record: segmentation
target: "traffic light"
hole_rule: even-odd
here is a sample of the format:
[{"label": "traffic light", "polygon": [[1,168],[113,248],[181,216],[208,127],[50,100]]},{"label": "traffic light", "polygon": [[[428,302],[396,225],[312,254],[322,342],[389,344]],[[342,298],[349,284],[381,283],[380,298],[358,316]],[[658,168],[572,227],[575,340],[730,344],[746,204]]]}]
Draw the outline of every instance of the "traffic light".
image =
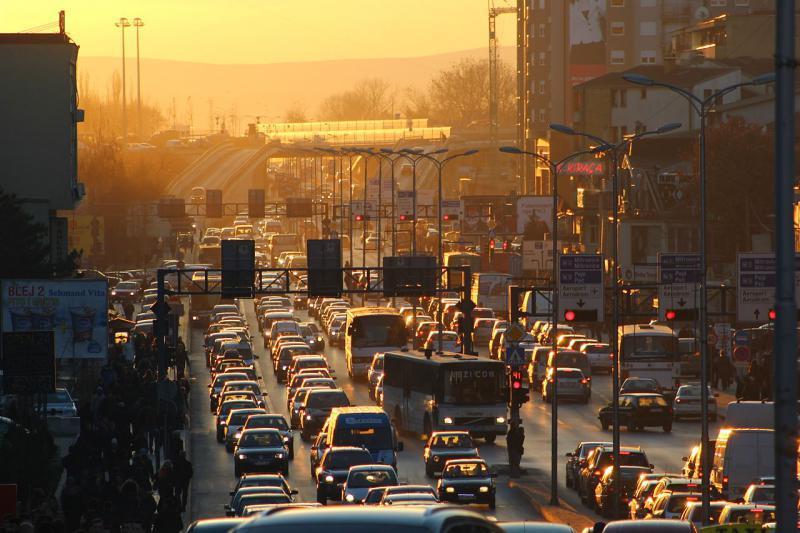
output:
[{"label": "traffic light", "polygon": [[564,313],[564,320],[567,322],[596,322],[598,319],[598,314],[596,309],[567,309]]},{"label": "traffic light", "polygon": [[493,238],[488,240],[488,260],[490,265],[493,263],[495,250],[495,239]]},{"label": "traffic light", "polygon": [[[770,322],[775,321],[777,317],[777,311],[774,309],[769,309],[768,314],[768,318]],[[797,312],[796,316],[799,321],[800,319],[800,309],[798,309]]]},{"label": "traffic light", "polygon": [[457,214],[444,214],[442,218],[443,218],[443,221],[457,221],[459,218]]},{"label": "traffic light", "polygon": [[265,218],[265,189],[250,189],[248,192],[248,218]]},{"label": "traffic light", "polygon": [[365,218],[364,215],[360,214],[356,214],[355,217],[355,221],[359,222],[364,221]]},{"label": "traffic light", "polygon": [[529,390],[527,386],[525,386],[523,378],[523,372],[520,370],[512,370],[509,374],[510,404],[518,406],[528,402],[530,398],[529,395]]},{"label": "traffic light", "polygon": [[698,312],[696,308],[690,308],[686,309],[667,309],[665,312],[665,316],[666,320],[671,321],[694,321],[698,319]]},{"label": "traffic light", "polygon": [[206,212],[205,214],[207,218],[219,218],[223,216],[222,190],[217,189],[208,189],[206,192]]},{"label": "traffic light", "polygon": [[412,221],[414,220],[414,216],[412,215],[404,214],[400,214],[399,217],[399,221],[404,222],[408,221]]},{"label": "traffic light", "polygon": [[506,239],[503,241],[502,248],[504,251],[508,251],[509,250],[511,246],[511,242],[507,239]]}]

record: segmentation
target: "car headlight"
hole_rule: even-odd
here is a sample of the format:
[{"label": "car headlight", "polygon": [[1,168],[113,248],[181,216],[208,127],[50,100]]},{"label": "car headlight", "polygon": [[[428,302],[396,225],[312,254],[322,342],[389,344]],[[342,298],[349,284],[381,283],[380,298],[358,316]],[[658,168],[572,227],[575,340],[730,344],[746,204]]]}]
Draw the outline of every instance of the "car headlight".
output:
[{"label": "car headlight", "polygon": [[322,340],[323,340],[321,336],[317,336],[316,339],[317,342],[322,342]]},{"label": "car headlight", "polygon": [[239,439],[241,436],[241,432],[239,431],[234,434],[234,438],[237,439]]},{"label": "car headlight", "polygon": [[244,454],[239,454],[238,457],[240,460],[246,460],[247,458],[248,457]]},{"label": "car headlight", "polygon": [[455,488],[453,487],[446,487],[446,489],[445,489],[447,493],[453,493],[455,492]]},{"label": "car headlight", "polygon": [[503,424],[506,422],[505,418],[501,416],[496,418],[496,422],[499,424]]},{"label": "car headlight", "polygon": [[275,456],[275,458],[279,459],[283,459],[284,458],[284,454],[282,453],[277,453]]},{"label": "car headlight", "polygon": [[326,482],[331,483],[334,481],[334,476],[330,475],[328,475],[324,478]]},{"label": "car headlight", "polygon": [[348,494],[345,496],[345,500],[348,502],[353,502],[355,498],[354,497],[352,494]]},{"label": "car headlight", "polygon": [[453,424],[453,419],[450,417],[444,417],[443,419],[443,423],[446,424]]},{"label": "car headlight", "polygon": [[438,462],[442,459],[438,456],[434,456],[433,459],[434,462]]},{"label": "car headlight", "polygon": [[286,366],[282,366],[281,369],[285,371],[285,369],[286,371],[288,367]]},{"label": "car headlight", "polygon": [[288,443],[290,439],[288,438],[290,437],[283,437],[283,441],[284,443]]},{"label": "car headlight", "polygon": [[112,296],[116,295],[117,293],[116,291],[112,291]]},{"label": "car headlight", "polygon": [[305,419],[310,421],[312,419],[311,415],[306,415]]},{"label": "car headlight", "polygon": [[484,493],[488,493],[489,491],[489,487],[487,486],[482,486],[479,488],[479,492]]}]

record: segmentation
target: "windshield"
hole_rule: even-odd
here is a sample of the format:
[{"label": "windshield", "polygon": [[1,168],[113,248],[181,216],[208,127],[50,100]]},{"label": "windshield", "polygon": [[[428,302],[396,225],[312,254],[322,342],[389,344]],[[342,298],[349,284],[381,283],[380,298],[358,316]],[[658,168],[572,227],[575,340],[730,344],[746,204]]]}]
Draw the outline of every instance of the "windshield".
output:
[{"label": "windshield", "polygon": [[653,380],[645,380],[627,379],[623,384],[623,388],[627,390],[637,390],[658,391],[658,384]]},{"label": "windshield", "polygon": [[502,391],[502,384],[505,377],[504,372],[499,365],[457,365],[457,368],[446,368],[443,374],[444,381],[443,386],[444,393],[442,402],[459,405],[495,404],[504,402]]},{"label": "windshield", "polygon": [[47,393],[47,404],[54,403],[66,403],[71,401],[67,392],[63,390],[58,390],[55,392]]},{"label": "windshield", "polygon": [[358,447],[363,446],[372,451],[383,450],[390,450],[394,448],[393,437],[390,427],[387,421],[386,425],[379,425],[363,427],[349,427],[342,424],[338,424],[334,434],[333,444],[336,446],[354,446]]},{"label": "windshield", "polygon": [[747,509],[743,509],[739,510],[733,510],[728,514],[727,523],[752,524],[761,524],[775,521],[775,513],[773,510],[765,509],[757,509],[753,510]]},{"label": "windshield", "polygon": [[354,329],[352,341],[354,347],[401,346],[405,345],[406,341],[406,332],[405,325],[401,316],[397,315],[375,315],[371,316],[360,317],[354,320]]},{"label": "windshield", "polygon": [[275,432],[246,432],[241,436],[239,444],[240,448],[251,447],[275,447],[282,446],[283,441],[279,433]]},{"label": "windshield", "polygon": [[666,401],[663,397],[659,396],[654,396],[652,397],[640,397],[638,401],[640,407],[665,407],[668,405]]},{"label": "windshield", "polygon": [[435,437],[431,446],[433,448],[474,448],[474,443],[469,435],[456,434],[454,435],[440,435]]},{"label": "windshield", "polygon": [[655,359],[673,361],[679,359],[678,339],[670,335],[648,335],[638,334],[624,336],[622,340],[621,355],[622,360],[650,360]]},{"label": "windshield", "polygon": [[253,411],[247,411],[243,412],[235,412],[231,413],[229,425],[241,425],[245,423],[249,416],[250,416],[256,412]]},{"label": "windshield", "polygon": [[299,331],[300,335],[304,337],[312,336],[314,334],[309,326],[300,326]]},{"label": "windshield", "polygon": [[282,430],[288,430],[289,428],[286,420],[282,417],[268,417],[256,416],[247,420],[246,428],[270,428]]},{"label": "windshield", "polygon": [[347,486],[351,488],[365,488],[378,486],[393,485],[397,485],[397,479],[393,470],[389,470],[367,471],[359,471],[351,472],[347,481]]},{"label": "windshield", "polygon": [[482,463],[469,463],[452,465],[448,466],[445,472],[445,476],[449,478],[480,477],[486,477],[490,474],[485,464],[481,462]]},{"label": "windshield", "polygon": [[688,501],[697,501],[698,497],[690,497],[682,495],[675,495],[670,497],[667,506],[667,511],[671,513],[676,513],[682,511]]},{"label": "windshield", "polygon": [[324,461],[324,465],[327,469],[334,470],[347,470],[352,466],[368,464],[371,464],[373,460],[370,454],[365,451],[346,451],[342,452],[337,452],[329,453]]},{"label": "windshield", "polygon": [[350,405],[347,395],[343,392],[339,391],[326,391],[322,392],[315,392],[309,396],[306,402],[306,408],[320,408],[324,409],[336,407],[345,407]]}]

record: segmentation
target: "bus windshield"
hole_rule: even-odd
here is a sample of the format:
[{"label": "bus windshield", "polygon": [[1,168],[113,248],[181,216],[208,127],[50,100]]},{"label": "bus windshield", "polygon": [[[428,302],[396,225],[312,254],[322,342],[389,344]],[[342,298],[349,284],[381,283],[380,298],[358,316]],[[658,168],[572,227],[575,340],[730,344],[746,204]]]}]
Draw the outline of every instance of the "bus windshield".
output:
[{"label": "bus windshield", "polygon": [[372,451],[392,449],[394,448],[392,433],[389,425],[369,426],[349,426],[341,423],[335,430],[333,442],[335,446],[354,446],[359,447],[363,446]]},{"label": "bus windshield", "polygon": [[367,347],[390,346],[404,346],[406,343],[406,331],[404,323],[401,316],[397,315],[374,315],[370,316],[358,317],[354,322],[354,330],[352,340],[353,346],[359,348]]},{"label": "bus windshield", "polygon": [[622,338],[621,355],[622,361],[639,360],[677,360],[679,357],[678,340],[676,337],[668,335],[629,335]]},{"label": "bus windshield", "polygon": [[458,405],[494,404],[503,402],[502,385],[504,375],[500,370],[499,366],[458,365],[458,368],[446,368],[443,374],[444,381],[443,386],[443,402]]}]

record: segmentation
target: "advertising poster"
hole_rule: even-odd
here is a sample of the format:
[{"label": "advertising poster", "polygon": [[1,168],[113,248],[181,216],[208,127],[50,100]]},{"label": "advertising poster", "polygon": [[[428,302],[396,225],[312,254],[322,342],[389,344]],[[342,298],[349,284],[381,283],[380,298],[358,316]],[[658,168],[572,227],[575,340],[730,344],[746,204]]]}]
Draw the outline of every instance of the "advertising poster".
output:
[{"label": "advertising poster", "polygon": [[545,233],[552,234],[552,211],[553,201],[551,197],[547,196],[523,196],[517,198],[517,233],[522,234],[529,234],[539,240],[543,239]]},{"label": "advertising poster", "polygon": [[605,74],[607,61],[606,54],[607,20],[606,16],[607,0],[570,0],[569,7],[569,36],[570,46],[569,57],[571,86],[575,86]]},{"label": "advertising poster", "polygon": [[67,280],[2,280],[2,332],[54,331],[56,358],[62,359],[71,358],[93,359],[106,358],[108,338],[107,327],[108,291],[106,280],[71,279]]},{"label": "advertising poster", "polygon": [[69,217],[69,229],[68,233],[69,245],[69,249],[83,250],[85,257],[105,254],[104,242],[105,238],[104,217],[91,215],[74,215]]}]

